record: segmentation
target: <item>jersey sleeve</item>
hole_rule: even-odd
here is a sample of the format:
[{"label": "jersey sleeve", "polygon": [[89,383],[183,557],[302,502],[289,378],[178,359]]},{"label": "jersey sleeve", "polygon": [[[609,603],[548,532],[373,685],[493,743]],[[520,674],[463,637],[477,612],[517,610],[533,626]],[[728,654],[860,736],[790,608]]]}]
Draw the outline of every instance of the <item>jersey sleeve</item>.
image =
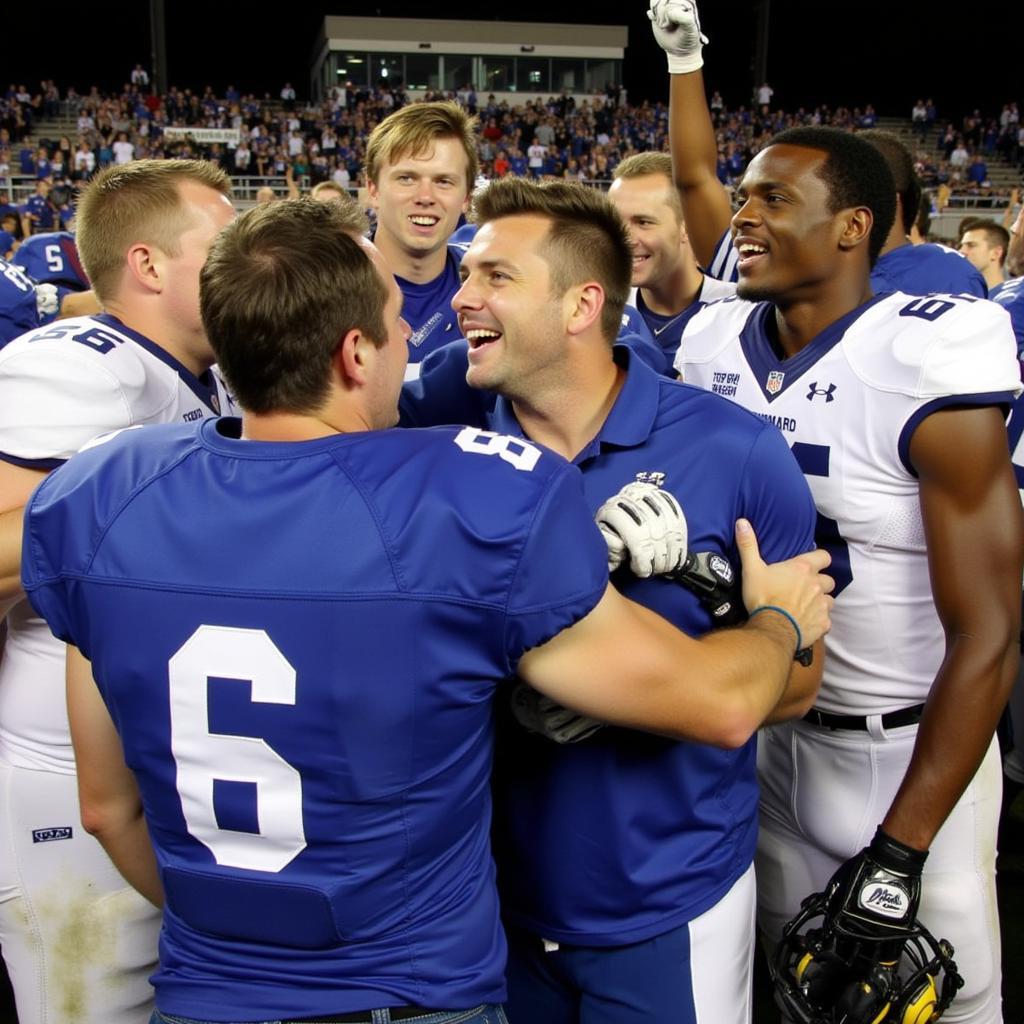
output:
[{"label": "jersey sleeve", "polygon": [[51,469],[65,461],[87,442],[101,433],[131,425],[132,396],[144,389],[144,368],[133,361],[121,360],[118,375],[107,369],[99,356],[85,348],[78,353],[73,346],[40,345],[34,348],[31,342],[19,341],[17,351],[7,348],[0,359],[0,458],[18,465],[39,469]]},{"label": "jersey sleeve", "polygon": [[542,644],[587,615],[600,600],[608,584],[607,549],[585,500],[581,475],[575,467],[565,467],[552,481],[537,508],[510,593],[506,623],[506,648],[511,674],[523,652]]},{"label": "jersey sleeve", "polygon": [[738,255],[733,245],[731,230],[726,230],[717,244],[709,266],[704,270],[708,275],[721,281],[734,282],[738,281]]},{"label": "jersey sleeve", "polygon": [[806,479],[782,434],[771,425],[765,423],[751,448],[748,460],[740,475],[740,512],[753,524],[762,558],[768,562],[784,560],[813,549],[816,520],[816,510]]},{"label": "jersey sleeve", "polygon": [[[927,400],[944,398],[982,400],[983,404],[990,402],[1007,402],[1020,392],[1020,372],[1016,354],[1016,345],[1009,316],[1006,311],[994,303],[977,301],[967,304],[962,299],[945,324],[941,316],[937,319],[938,335],[925,351],[917,394]],[[935,301],[942,301],[943,297],[930,297]]]},{"label": "jersey sleeve", "polygon": [[41,322],[35,286],[18,267],[0,259],[0,348],[20,335],[39,326]]}]

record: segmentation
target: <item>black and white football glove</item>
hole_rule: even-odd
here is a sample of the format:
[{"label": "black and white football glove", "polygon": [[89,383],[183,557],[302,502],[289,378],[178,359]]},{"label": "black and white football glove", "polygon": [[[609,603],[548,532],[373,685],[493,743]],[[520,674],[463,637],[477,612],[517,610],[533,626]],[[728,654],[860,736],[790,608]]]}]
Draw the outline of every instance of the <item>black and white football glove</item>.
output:
[{"label": "black and white football glove", "polygon": [[898,961],[908,935],[915,924],[920,900],[922,869],[928,853],[913,849],[889,836],[879,827],[870,845],[846,862],[835,872],[826,890],[826,920],[850,946],[859,946],[858,952],[876,962],[892,964]]},{"label": "black and white football glove", "polygon": [[651,22],[654,36],[659,45],[666,53],[669,73],[682,74],[696,71],[703,66],[702,47],[709,41],[701,31],[696,3],[691,0],[651,0],[648,16]]},{"label": "black and white football glove", "polygon": [[687,526],[685,517],[678,503],[671,494],[649,483],[634,482],[626,485],[598,509],[595,519],[608,547],[609,570],[613,571],[628,560],[631,571],[640,578],[670,573],[682,564],[687,550]]}]

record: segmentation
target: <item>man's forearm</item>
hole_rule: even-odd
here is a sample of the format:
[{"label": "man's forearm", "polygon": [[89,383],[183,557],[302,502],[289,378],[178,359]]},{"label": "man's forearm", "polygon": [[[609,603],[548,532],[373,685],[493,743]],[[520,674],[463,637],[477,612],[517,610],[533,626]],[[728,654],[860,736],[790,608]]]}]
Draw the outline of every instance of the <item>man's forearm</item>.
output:
[{"label": "man's forearm", "polygon": [[926,850],[978,770],[987,750],[1016,677],[1019,658],[1017,639],[1007,627],[1004,642],[985,643],[985,637],[959,637],[953,645],[932,688],[918,732],[912,760],[882,825],[887,833],[910,847]]},{"label": "man's forearm", "polygon": [[128,820],[114,823],[86,825],[86,829],[97,838],[115,866],[128,883],[155,906],[163,907],[164,895],[152,844],[141,808],[137,815]]}]

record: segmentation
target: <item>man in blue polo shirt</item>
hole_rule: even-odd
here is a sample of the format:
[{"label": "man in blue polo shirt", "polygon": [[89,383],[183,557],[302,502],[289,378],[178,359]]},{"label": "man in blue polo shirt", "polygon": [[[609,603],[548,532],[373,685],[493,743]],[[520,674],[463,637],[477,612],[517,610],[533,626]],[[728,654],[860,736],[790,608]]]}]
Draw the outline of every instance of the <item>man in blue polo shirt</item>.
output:
[{"label": "man in blue polo shirt", "polygon": [[[752,868],[757,810],[753,733],[763,720],[729,699],[710,716],[699,742],[679,742],[579,721],[514,691],[517,722],[507,715],[497,767],[495,851],[511,948],[508,974],[510,1018],[540,1024],[608,1021],[748,1022],[754,889]],[[573,461],[583,473],[585,495],[594,511],[632,483],[653,483],[674,495],[686,515],[690,551],[739,565],[731,530],[740,516],[753,522],[767,561],[786,558],[812,547],[814,511],[808,490],[779,430],[716,396],[660,377],[615,338],[631,279],[633,253],[625,228],[606,197],[581,186],[508,179],[493,183],[475,202],[479,231],[461,264],[462,286],[452,301],[467,345],[450,345],[426,358],[419,380],[407,384],[401,405],[406,424],[464,422],[543,443]],[[706,633],[717,621],[694,591],[664,578],[639,579],[620,567],[612,580],[627,595],[691,634]],[[801,714],[810,706],[820,673],[820,658],[809,667],[794,665],[787,691],[769,715],[770,720]],[[722,962],[729,962],[729,986],[720,985]]]}]

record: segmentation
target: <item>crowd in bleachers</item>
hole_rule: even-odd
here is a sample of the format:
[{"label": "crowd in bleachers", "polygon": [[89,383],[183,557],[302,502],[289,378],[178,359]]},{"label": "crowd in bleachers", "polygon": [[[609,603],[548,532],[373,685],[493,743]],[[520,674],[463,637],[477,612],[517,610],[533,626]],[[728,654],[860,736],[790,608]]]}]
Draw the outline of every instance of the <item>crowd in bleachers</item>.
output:
[{"label": "crowd in bleachers", "polygon": [[[247,178],[294,178],[312,185],[330,179],[348,190],[364,185],[365,144],[375,124],[411,99],[401,88],[336,87],[322,102],[298,102],[289,82],[277,97],[243,94],[231,84],[219,95],[209,86],[199,90],[172,88],[163,96],[149,91],[146,72],[138,66],[119,93],[60,91],[53,80],[44,80],[35,92],[12,84],[0,96],[0,180],[47,178],[58,187],[57,200],[67,199],[58,186],[72,187],[106,165],[147,157],[202,157],[216,161],[232,176]],[[579,102],[571,96],[526,99],[515,105],[478,95],[468,86],[450,95],[480,117],[480,167],[484,176],[525,175],[609,182],[618,163],[636,152],[667,149],[668,109],[663,102],[628,104],[622,90],[611,87]],[[968,115],[959,126],[940,119],[932,101],[915,103],[910,119],[917,139],[917,167],[926,187],[951,195],[1002,197],[1007,190],[991,185],[988,171],[995,160],[1021,167],[1024,138],[1016,103],[1006,103],[998,116]],[[719,144],[719,177],[727,185],[738,179],[749,161],[777,131],[800,125],[830,125],[854,130],[876,126],[879,119],[874,106],[801,109],[787,112],[762,102],[730,109],[716,91],[710,100]],[[166,137],[167,126],[239,130],[239,143]],[[38,121],[63,117],[68,130],[54,139],[39,135]]]}]

